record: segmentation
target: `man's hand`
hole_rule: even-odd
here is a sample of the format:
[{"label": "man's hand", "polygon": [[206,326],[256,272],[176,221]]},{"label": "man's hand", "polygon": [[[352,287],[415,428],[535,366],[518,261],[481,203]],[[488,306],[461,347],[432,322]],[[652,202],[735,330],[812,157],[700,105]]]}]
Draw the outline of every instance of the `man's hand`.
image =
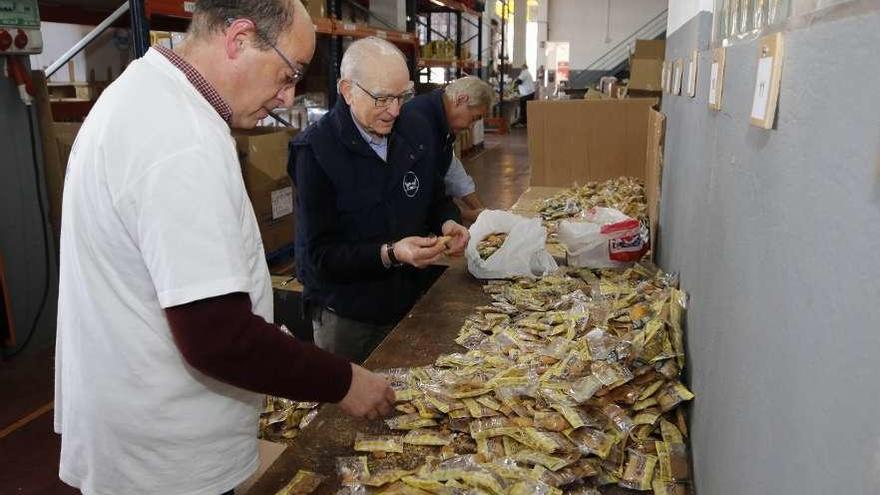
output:
[{"label": "man's hand", "polygon": [[[411,236],[395,242],[393,248],[395,256],[399,262],[411,265],[419,268],[423,268],[432,264],[438,261],[446,250],[446,245],[434,238]],[[454,243],[454,239],[449,242]]]},{"label": "man's hand", "polygon": [[381,376],[352,363],[352,378],[350,388],[345,396],[339,404],[344,413],[359,418],[366,418],[373,420],[387,415],[393,410],[395,401],[395,393],[386,380]]},{"label": "man's hand", "polygon": [[447,220],[442,227],[442,232],[444,235],[453,238],[446,244],[449,248],[445,253],[451,256],[460,256],[463,254],[469,240],[469,231],[463,226],[452,220]]}]

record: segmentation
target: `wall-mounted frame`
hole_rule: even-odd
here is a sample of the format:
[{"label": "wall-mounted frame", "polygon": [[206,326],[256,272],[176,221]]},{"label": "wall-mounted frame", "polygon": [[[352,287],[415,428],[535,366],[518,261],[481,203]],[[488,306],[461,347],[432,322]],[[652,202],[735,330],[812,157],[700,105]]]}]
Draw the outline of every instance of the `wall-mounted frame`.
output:
[{"label": "wall-mounted frame", "polygon": [[674,65],[672,87],[672,94],[677,96],[681,94],[683,71],[683,60],[679,58],[675,60]]},{"label": "wall-mounted frame", "polygon": [[688,61],[687,95],[693,99],[696,95],[696,91],[698,68],[698,51],[695,50]]},{"label": "wall-mounted frame", "polygon": [[781,78],[782,65],[784,54],[782,33],[777,33],[761,39],[758,44],[758,61],[755,79],[755,86],[750,119],[751,124],[766,129],[772,129],[775,121]]},{"label": "wall-mounted frame", "polygon": [[712,60],[710,68],[710,81],[708,103],[710,109],[720,111],[723,91],[724,72],[726,48],[715,48],[712,53]]}]

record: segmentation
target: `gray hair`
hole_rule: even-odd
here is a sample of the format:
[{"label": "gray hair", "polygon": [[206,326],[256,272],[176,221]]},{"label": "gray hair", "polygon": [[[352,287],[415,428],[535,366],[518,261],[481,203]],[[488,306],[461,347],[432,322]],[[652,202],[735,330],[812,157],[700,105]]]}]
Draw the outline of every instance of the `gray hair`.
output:
[{"label": "gray hair", "polygon": [[193,16],[189,31],[194,37],[202,36],[208,33],[224,29],[230,20],[239,19],[247,19],[252,21],[256,28],[256,45],[262,49],[268,49],[277,43],[279,35],[293,24],[296,0],[196,0]]},{"label": "gray hair", "polygon": [[377,37],[367,37],[353,42],[346,50],[343,56],[340,66],[340,73],[341,79],[352,81],[356,81],[361,80],[363,69],[371,56],[382,56],[397,55],[406,65],[406,58],[402,51],[390,42]]},{"label": "gray hair", "polygon": [[495,97],[495,93],[490,85],[477,77],[471,76],[466,76],[450,82],[445,88],[445,93],[449,99],[454,100],[461,95],[468,95],[468,106],[472,107],[483,106],[491,107],[494,103]]}]

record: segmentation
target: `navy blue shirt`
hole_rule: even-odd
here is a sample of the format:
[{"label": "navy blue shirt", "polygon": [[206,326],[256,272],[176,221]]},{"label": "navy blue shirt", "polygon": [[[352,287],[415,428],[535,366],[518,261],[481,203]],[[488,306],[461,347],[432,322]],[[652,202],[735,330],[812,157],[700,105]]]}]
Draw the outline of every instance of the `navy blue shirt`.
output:
[{"label": "navy blue shirt", "polygon": [[340,97],[335,107],[318,122],[291,140],[288,170],[297,188],[296,233],[296,255],[297,273],[304,286],[305,305],[325,307],[343,317],[375,324],[393,324],[404,316],[426,288],[429,273],[409,266],[386,269],[381,262],[380,251],[382,244],[407,237],[440,234],[441,225],[449,219],[459,221],[460,215],[452,200],[445,195],[442,178],[437,169],[435,140],[427,122],[416,114],[400,115],[388,139],[387,163],[381,159],[359,133],[345,100]]},{"label": "navy blue shirt", "polygon": [[452,159],[456,134],[450,130],[444,104],[444,89],[441,88],[415,97],[402,108],[401,115],[407,115],[416,114],[425,119],[431,127],[431,132],[437,148],[436,163],[441,176],[445,176]]}]

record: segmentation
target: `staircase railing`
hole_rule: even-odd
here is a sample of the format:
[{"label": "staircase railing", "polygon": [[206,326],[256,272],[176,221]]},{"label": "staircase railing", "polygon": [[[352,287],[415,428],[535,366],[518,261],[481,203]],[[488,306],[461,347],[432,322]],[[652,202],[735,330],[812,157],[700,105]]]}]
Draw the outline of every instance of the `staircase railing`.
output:
[{"label": "staircase railing", "polygon": [[668,10],[664,10],[658,14],[635,31],[628,37],[621,41],[587,66],[586,70],[610,70],[618,65],[629,56],[637,39],[654,39],[666,30]]}]

